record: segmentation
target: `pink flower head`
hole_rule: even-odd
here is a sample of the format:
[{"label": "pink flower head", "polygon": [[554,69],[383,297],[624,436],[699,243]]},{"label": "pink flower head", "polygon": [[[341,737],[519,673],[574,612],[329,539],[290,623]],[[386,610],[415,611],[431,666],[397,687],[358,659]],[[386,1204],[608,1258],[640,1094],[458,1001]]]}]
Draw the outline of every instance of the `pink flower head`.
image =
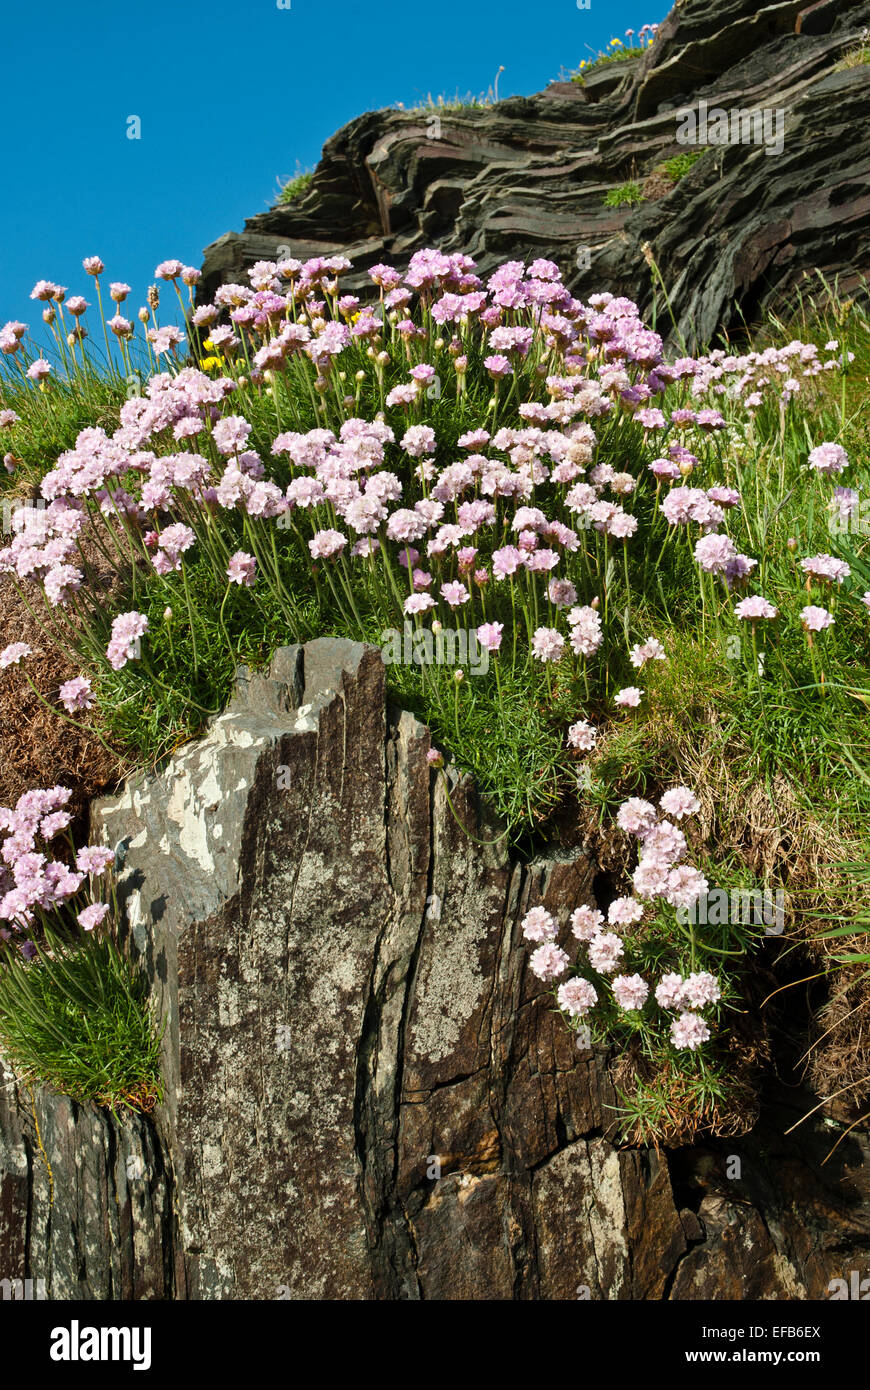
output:
[{"label": "pink flower head", "polygon": [[580,751],[591,751],[597,739],[597,732],[592,725],[585,720],[581,720],[571,725],[567,733],[567,741],[569,746]]},{"label": "pink flower head", "polygon": [[181,275],[184,267],[181,261],[175,260],[167,260],[159,263],[154,272],[156,277],[169,281],[176,279]]},{"label": "pink flower head", "polygon": [[607,921],[611,926],[622,927],[634,925],[642,919],[644,910],[642,904],[632,897],[619,897],[610,904],[607,915]]},{"label": "pink flower head", "polygon": [[112,633],[106,654],[113,669],[120,670],[131,660],[139,657],[138,645],[139,639],[148,631],[148,620],[145,615],[131,610],[118,616],[112,621]]},{"label": "pink flower head", "polygon": [[801,611],[801,620],[803,625],[808,632],[819,632],[833,625],[835,620],[832,614],[825,608],[813,605],[807,605]]},{"label": "pink flower head", "polygon": [[655,998],[661,1007],[669,1010],[682,1008],[684,1004],[683,988],[684,984],[682,976],[676,973],[667,973],[662,978],[655,990]]},{"label": "pink flower head", "polygon": [[648,834],[656,822],[657,818],[655,807],[649,802],[640,798],[634,797],[624,802],[617,814],[617,823],[620,829],[639,838]]},{"label": "pink flower head", "polygon": [[341,552],[347,544],[347,539],[343,534],[331,529],[326,529],[317,532],[313,538],[309,540],[308,545],[310,553],[315,560],[333,557]]},{"label": "pink flower head", "polygon": [[559,985],[557,992],[557,1000],[560,1007],[572,1017],[581,1018],[585,1016],[597,1002],[597,993],[593,985],[582,977],[575,977]]},{"label": "pink flower head", "polygon": [[672,1022],[670,1031],[671,1041],[676,1048],[695,1051],[710,1038],[710,1031],[704,1020],[697,1014],[690,1012],[685,1012]]},{"label": "pink flower head", "polygon": [[849,463],[848,455],[843,447],[835,443],[826,442],[812,449],[808,457],[809,466],[816,471],[827,474],[840,474]]},{"label": "pink flower head", "polygon": [[86,908],[78,914],[79,925],[86,931],[91,931],[103,921],[109,912],[109,905],[104,903],[96,903]]},{"label": "pink flower head", "polygon": [[614,698],[614,702],[618,707],[635,708],[639,706],[643,693],[639,687],[629,686],[618,691]]},{"label": "pink flower head", "polygon": [[640,670],[649,660],[666,660],[665,649],[657,639],[652,638],[641,644],[636,644],[630,651],[629,655],[632,666]]},{"label": "pink flower head", "polygon": [[83,873],[99,877],[115,862],[115,852],[103,846],[92,846],[88,845],[79,850],[76,859],[76,867]]},{"label": "pink flower head", "polygon": [[736,616],[740,619],[755,622],[762,619],[771,620],[778,616],[778,609],[761,595],[754,595],[746,598],[737,603],[734,610]]},{"label": "pink flower head", "polygon": [[597,909],[588,905],[582,905],[574,910],[570,917],[571,930],[574,936],[581,941],[588,942],[599,933],[604,921],[603,914]]},{"label": "pink flower head", "polygon": [[59,698],[65,709],[71,714],[83,710],[89,709],[94,705],[91,697],[92,689],[90,680],[83,676],[79,676],[65,682],[59,687]]},{"label": "pink flower head", "polygon": [[458,581],[443,583],[440,591],[442,596],[451,608],[458,608],[470,600],[470,594],[465,585]]},{"label": "pink flower head", "polygon": [[540,979],[545,982],[550,982],[558,978],[569,966],[569,958],[565,952],[550,940],[539,946],[531,955],[529,963],[532,972]]},{"label": "pink flower head", "polygon": [[616,969],[624,951],[624,946],[618,935],[608,932],[598,932],[590,941],[588,947],[588,954],[590,963],[600,974],[610,974]]},{"label": "pink flower head", "polygon": [[253,587],[255,582],[256,566],[256,559],[251,555],[240,550],[233,554],[228,564],[226,572],[229,582],[240,586]]},{"label": "pink flower head", "polygon": [[0,669],[4,669],[14,664],[19,664],[22,659],[31,655],[31,648],[27,643],[21,642],[17,642],[9,645],[0,653]]},{"label": "pink flower head", "polygon": [[476,635],[478,640],[485,649],[491,652],[497,652],[501,645],[503,633],[503,624],[499,622],[484,623],[477,628]]},{"label": "pink flower head", "polygon": [[647,1000],[649,993],[649,984],[638,974],[628,976],[624,975],[615,976],[612,982],[612,990],[617,1003],[623,1010],[632,1011],[641,1009]]},{"label": "pink flower head", "polygon": [[532,646],[532,651],[535,658],[543,662],[554,662],[559,660],[564,652],[565,640],[555,629],[542,627],[537,629],[533,635]]},{"label": "pink flower head", "polygon": [[700,810],[701,803],[695,794],[688,788],[684,786],[680,786],[667,790],[660,799],[660,806],[663,811],[675,819],[680,820]]},{"label": "pink flower head", "polygon": [[700,1009],[719,1000],[721,996],[721,989],[715,976],[708,972],[702,971],[690,974],[685,980],[682,991],[683,1001],[694,1009]]},{"label": "pink flower head", "polygon": [[541,906],[537,906],[527,912],[521,922],[521,929],[526,940],[540,942],[555,940],[558,934],[558,926],[552,915]]}]

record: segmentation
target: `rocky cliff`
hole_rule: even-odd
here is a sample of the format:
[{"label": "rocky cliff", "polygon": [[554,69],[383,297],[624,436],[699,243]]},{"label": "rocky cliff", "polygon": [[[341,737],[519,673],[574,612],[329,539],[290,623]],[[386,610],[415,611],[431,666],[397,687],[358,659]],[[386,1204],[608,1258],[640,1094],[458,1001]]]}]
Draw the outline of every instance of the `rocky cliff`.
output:
[{"label": "rocky cliff", "polygon": [[429,730],[387,702],[381,653],[348,641],[322,639],[280,651],[266,674],[241,673],[234,700],[203,739],[182,749],[160,775],[128,783],[120,797],[96,805],[93,825],[118,852],[126,943],[147,973],[164,1019],[165,1102],[152,1118],[120,1119],[7,1081],[0,1093],[0,1245],[16,1277],[42,1278],[52,1298],[577,1299],[822,1298],[831,1280],[862,1266],[870,1213],[860,1174],[863,1139],[852,1138],[821,1168],[829,1143],[822,1125],[782,1134],[808,1107],[801,1093],[775,1086],[752,1133],[670,1152],[616,1143],[614,1059],[604,1050],[578,1052],[544,988],[530,973],[518,923],[529,906],[541,902],[566,926],[570,908],[594,895],[597,865],[587,848],[522,863],[510,859],[469,779],[453,784],[451,801],[476,843],[462,830],[428,761]]},{"label": "rocky cliff", "polygon": [[[643,57],[595,69],[582,84],[559,81],[532,98],[512,98],[487,107],[421,111],[381,110],[355,119],[328,141],[306,194],[249,220],[241,234],[227,233],[206,249],[202,291],[208,299],[220,281],[238,281],[254,260],[345,253],[362,269],[383,259],[400,266],[426,244],[473,255],[484,275],[505,259],[541,255],[559,262],[570,288],[580,296],[602,289],[631,296],[650,313],[653,282],[641,247],[649,243],[669,291],[680,331],[689,344],[702,343],[771,309],[794,308],[796,289],[818,290],[817,270],[852,295],[870,268],[870,67],[845,65],[870,25],[868,0],[679,0]],[[693,145],[678,142],[684,108],[701,115],[701,101],[712,111],[768,113],[769,127],[746,127],[752,143]],[[606,194],[631,180],[643,185],[646,201],[634,206],[606,207]],[[660,170],[664,160],[703,148],[703,157],[677,182]],[[368,282],[361,273],[342,282],[356,292]],[[698,140],[718,138],[711,120]]]}]

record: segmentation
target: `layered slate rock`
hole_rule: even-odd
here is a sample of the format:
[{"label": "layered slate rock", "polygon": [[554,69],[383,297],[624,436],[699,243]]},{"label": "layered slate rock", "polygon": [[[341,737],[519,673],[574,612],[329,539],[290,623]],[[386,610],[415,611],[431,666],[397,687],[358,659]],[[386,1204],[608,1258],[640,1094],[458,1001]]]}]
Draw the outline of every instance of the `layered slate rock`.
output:
[{"label": "layered slate rock", "polygon": [[21,1085],[4,1066],[0,1069],[0,1281],[11,1281],[2,1297],[71,1300],[165,1299],[177,1293],[173,1270],[172,1179],[152,1126],[144,1117],[114,1118],[106,1111]]},{"label": "layered slate rock", "polygon": [[529,972],[519,923],[530,906],[541,903],[557,917],[567,946],[569,911],[593,899],[597,866],[587,849],[563,850],[521,864],[507,852],[502,828],[466,778],[432,773],[429,730],[386,700],[386,670],[378,649],[342,640],[322,639],[280,651],[265,673],[240,672],[233,701],[202,739],[181,749],[159,774],[129,782],[121,795],[94,807],[94,830],[117,850],[125,946],[148,976],[164,1029],[165,1101],[152,1118],[123,1119],[7,1081],[0,1095],[0,1242],[10,1278],[43,1278],[50,1298],[601,1300],[825,1297],[829,1281],[862,1264],[870,1226],[870,1206],[857,1181],[863,1140],[851,1139],[824,1170],[825,1135],[809,1129],[810,1146],[782,1134],[799,1115],[763,1119],[757,1133],[671,1153],[617,1143],[612,1059],[605,1049],[578,1051],[547,990]]},{"label": "layered slate rock", "polygon": [[[805,294],[823,293],[817,270],[846,294],[857,293],[870,269],[870,84],[867,65],[838,70],[870,22],[869,0],[681,0],[660,28],[654,46],[637,59],[604,67],[581,84],[558,82],[532,98],[511,98],[486,108],[436,112],[379,111],[355,119],[327,142],[310,186],[302,197],[247,220],[243,233],[227,233],[206,249],[201,297],[209,300],[221,281],[240,281],[254,260],[343,253],[363,269],[383,259],[404,266],[414,251],[428,245],[473,255],[484,275],[505,259],[543,256],[558,261],[569,287],[580,296],[603,289],[635,298],[647,316],[654,312],[654,286],[643,248],[648,242],[667,285],[678,327],[673,337],[696,345]],[[677,143],[677,112],[702,101],[725,110],[785,112],[783,153],[771,156],[761,144],[712,146],[677,184],[658,175],[646,185],[649,201],[633,207],[604,207],[606,192],[630,181],[644,182],[666,160],[693,147]],[[371,289],[364,274],[347,278],[349,291]],[[659,294],[657,326],[673,331]]]}]

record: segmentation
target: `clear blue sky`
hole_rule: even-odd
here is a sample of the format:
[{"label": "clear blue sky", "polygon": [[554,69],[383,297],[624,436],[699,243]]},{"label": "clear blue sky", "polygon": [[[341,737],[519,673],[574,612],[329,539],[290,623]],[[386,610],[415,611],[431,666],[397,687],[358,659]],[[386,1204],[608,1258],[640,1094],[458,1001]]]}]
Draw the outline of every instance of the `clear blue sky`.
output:
[{"label": "clear blue sky", "polygon": [[[323,143],[337,129],[364,110],[422,100],[427,94],[484,93],[502,63],[499,95],[531,94],[624,31],[663,19],[668,6],[593,0],[586,11],[573,0],[481,0],[291,0],[284,10],[273,0],[84,0],[30,0],[4,9],[0,66],[5,99],[0,236],[0,324],[15,317],[37,326],[38,312],[28,295],[36,279],[53,279],[92,299],[92,285],[80,268],[84,255],[100,254],[106,263],[106,278],[129,281],[137,307],[158,261],[172,256],[200,266],[203,246],[274,202],[278,180],[317,163]],[[127,117],[141,119],[141,140],[127,139]]]}]

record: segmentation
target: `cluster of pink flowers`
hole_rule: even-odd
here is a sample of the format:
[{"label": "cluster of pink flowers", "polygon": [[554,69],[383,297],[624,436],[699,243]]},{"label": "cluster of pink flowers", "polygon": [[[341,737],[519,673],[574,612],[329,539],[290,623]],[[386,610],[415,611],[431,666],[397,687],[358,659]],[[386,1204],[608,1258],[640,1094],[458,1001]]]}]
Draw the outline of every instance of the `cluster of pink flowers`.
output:
[{"label": "cluster of pink flowers", "polygon": [[[110,911],[107,903],[87,901],[99,880],[114,862],[114,852],[101,846],[86,846],[76,854],[75,869],[46,853],[48,846],[69,827],[72,817],[66,808],[71,798],[69,789],[57,786],[49,789],[34,789],[23,794],[12,809],[0,807],[0,923],[0,936],[9,941],[13,932],[21,934],[31,932],[38,926],[41,915],[48,917],[59,912],[75,918],[85,931],[93,930]],[[25,938],[20,947],[28,958],[34,954],[32,943]]]},{"label": "cluster of pink flowers", "polygon": [[[633,876],[634,894],[614,899],[605,914],[591,904],[578,907],[570,914],[570,930],[596,979],[592,981],[580,973],[562,980],[571,967],[571,956],[558,942],[560,927],[555,917],[541,905],[530,908],[521,921],[523,937],[535,946],[528,965],[542,982],[555,985],[558,1005],[574,1024],[587,1017],[602,999],[610,996],[621,1013],[639,1015],[651,999],[663,1010],[678,1013],[669,1025],[669,1036],[674,1048],[694,1050],[710,1038],[710,1028],[700,1012],[721,999],[721,984],[710,972],[693,970],[685,977],[672,971],[664,974],[655,986],[638,972],[627,973],[623,965],[633,935],[640,927],[653,900],[661,899],[672,907],[689,907],[706,894],[708,883],[699,870],[684,862],[688,845],[678,823],[700,811],[700,801],[691,789],[680,785],[665,792],[660,798],[658,811],[652,803],[637,797],[625,801],[617,815],[618,826],[638,841],[641,855]],[[581,741],[573,746],[583,746],[584,729],[578,724],[571,729]]]}]

